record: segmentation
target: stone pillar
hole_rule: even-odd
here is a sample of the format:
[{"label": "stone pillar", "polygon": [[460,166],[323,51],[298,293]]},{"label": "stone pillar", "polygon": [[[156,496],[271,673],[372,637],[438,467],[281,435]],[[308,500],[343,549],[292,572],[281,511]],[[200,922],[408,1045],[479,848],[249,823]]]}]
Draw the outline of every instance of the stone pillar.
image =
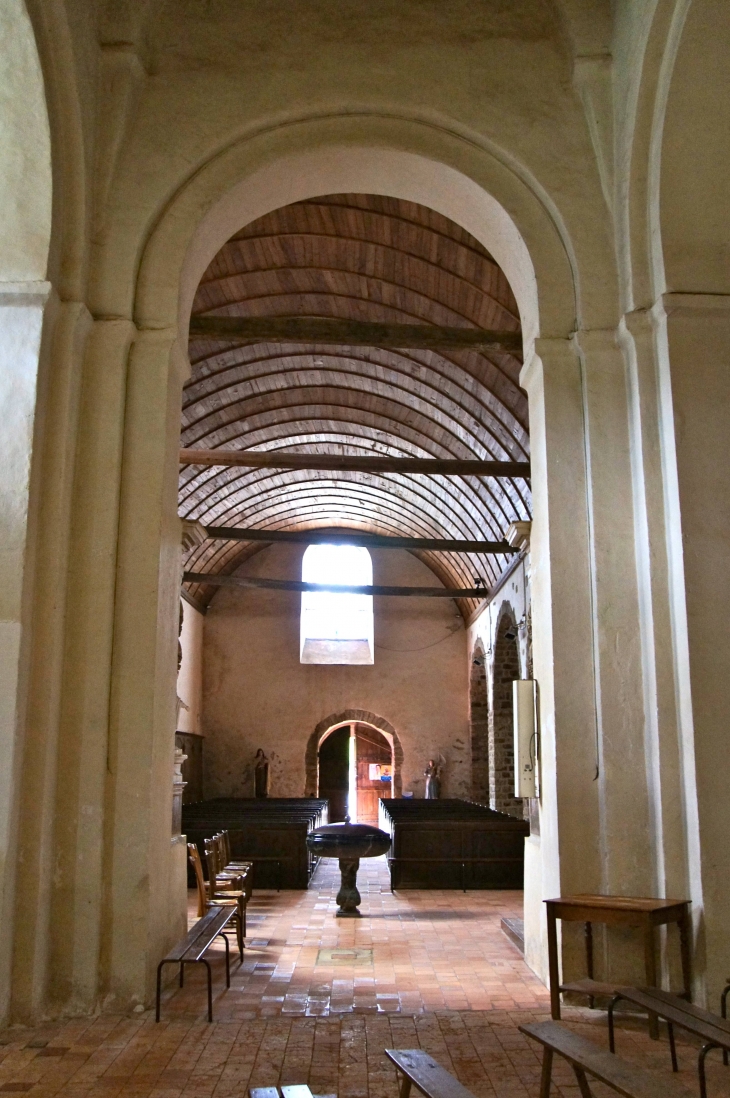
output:
[{"label": "stone pillar", "polygon": [[[573,339],[539,339],[533,356],[524,366],[520,381],[529,394],[534,515],[530,534],[534,678],[539,682],[540,746],[540,835],[530,835],[525,846],[525,944],[527,961],[547,983],[546,936],[543,899],[572,891],[598,891],[601,881],[600,804],[595,776],[596,728],[591,576],[582,377],[578,348]],[[579,967],[581,954],[577,942],[565,953],[563,961]]]},{"label": "stone pillar", "polygon": [[[669,294],[663,298],[673,411],[677,484],[682,540],[672,548],[683,557],[686,616],[686,650],[683,645],[684,621],[675,622],[675,640],[681,658],[688,654],[690,682],[682,697],[681,765],[686,799],[690,880],[695,905],[703,904],[702,914],[696,911],[700,951],[706,951],[707,1003],[715,1010],[721,985],[730,970],[730,937],[727,932],[730,901],[727,831],[727,802],[730,774],[727,733],[730,726],[730,584],[728,580],[728,547],[730,543],[730,476],[728,472],[728,409],[730,405],[730,294]],[[696,778],[696,809],[691,793]]]},{"label": "stone pillar", "polygon": [[[10,995],[14,915],[15,865],[22,766],[27,748],[24,737],[28,636],[26,575],[29,515],[31,504],[31,474],[39,360],[44,312],[51,288],[48,282],[6,283],[0,283],[0,502],[0,755],[2,762],[0,769],[0,1017],[7,1013]],[[12,216],[9,209],[3,216]]]},{"label": "stone pillar", "polygon": [[186,368],[186,357],[177,354],[173,334],[163,331],[138,332],[129,356],[124,417],[124,442],[120,496],[107,773],[108,797],[106,839],[111,871],[106,891],[102,946],[105,1001],[122,1009],[147,1003],[153,994],[156,962],[186,925],[185,865],[171,850],[172,783],[176,703],[177,637],[179,615],[181,530],[177,512],[178,447],[181,388]]}]

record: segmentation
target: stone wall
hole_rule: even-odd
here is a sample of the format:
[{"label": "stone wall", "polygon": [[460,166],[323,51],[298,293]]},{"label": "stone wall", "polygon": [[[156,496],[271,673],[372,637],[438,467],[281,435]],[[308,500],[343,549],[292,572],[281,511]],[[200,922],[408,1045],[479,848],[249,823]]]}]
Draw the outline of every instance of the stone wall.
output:
[{"label": "stone wall", "polygon": [[523,817],[523,801],[514,797],[514,778],[515,774],[512,683],[521,677],[516,625],[509,611],[505,611],[500,619],[494,651],[492,678],[492,703],[489,714],[489,778],[490,806],[496,810]]},{"label": "stone wall", "polygon": [[489,803],[490,793],[489,738],[489,710],[487,684],[486,655],[481,642],[477,642],[471,657],[470,682],[470,719],[472,767],[471,778],[471,798],[483,804]]},{"label": "stone wall", "polygon": [[[203,669],[203,711],[205,796],[246,796],[252,794],[252,762],[256,749],[263,746],[271,760],[271,796],[300,796],[305,792],[307,747],[316,728],[329,719],[337,724],[342,713],[356,710],[374,715],[395,731],[403,753],[401,768],[402,790],[424,795],[423,771],[429,757],[444,757],[443,796],[470,796],[467,648],[465,626],[452,599],[375,598],[375,662],[373,666],[305,666],[299,663],[299,595],[265,590],[224,588],[218,591],[204,620]],[[405,550],[377,550],[373,552],[374,582],[408,586],[438,585],[434,574]],[[257,554],[241,569],[241,573],[282,578],[299,578],[304,546],[275,545]]]}]

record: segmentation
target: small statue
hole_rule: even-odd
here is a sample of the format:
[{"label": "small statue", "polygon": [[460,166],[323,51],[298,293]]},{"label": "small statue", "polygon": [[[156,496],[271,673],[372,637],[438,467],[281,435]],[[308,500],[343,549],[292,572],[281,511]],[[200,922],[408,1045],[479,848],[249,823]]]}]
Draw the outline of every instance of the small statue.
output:
[{"label": "small statue", "polygon": [[441,777],[441,766],[433,759],[429,759],[427,767],[424,772],[426,780],[425,787],[425,799],[439,799],[440,795]]},{"label": "small statue", "polygon": [[263,749],[258,749],[255,757],[254,772],[254,793],[256,798],[264,798],[268,797],[269,791],[269,761]]}]

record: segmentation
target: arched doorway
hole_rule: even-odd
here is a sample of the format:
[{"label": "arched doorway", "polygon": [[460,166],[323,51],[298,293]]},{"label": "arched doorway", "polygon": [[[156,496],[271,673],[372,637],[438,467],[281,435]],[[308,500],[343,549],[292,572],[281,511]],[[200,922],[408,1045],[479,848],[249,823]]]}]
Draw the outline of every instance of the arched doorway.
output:
[{"label": "arched doorway", "polygon": [[515,766],[514,762],[512,682],[520,677],[520,665],[517,628],[511,613],[507,611],[503,613],[497,629],[494,651],[492,682],[492,700],[489,736],[489,805],[496,810],[521,817],[523,813],[523,801],[514,797]]},{"label": "arched doorway", "polygon": [[[373,712],[357,709],[348,709],[322,720],[308,739],[305,756],[306,785],[305,796],[327,796],[330,801],[330,820],[344,819],[344,781],[342,772],[345,738],[354,740],[352,757],[354,762],[353,770],[348,769],[348,797],[351,784],[360,805],[356,813],[361,822],[377,821],[379,796],[400,796],[403,752],[399,737],[391,724]],[[391,781],[370,777],[370,764],[392,767]],[[330,796],[325,790],[334,790],[334,807]],[[322,774],[323,753],[325,770]]]},{"label": "arched doorway", "polygon": [[341,822],[348,814],[353,822],[377,824],[379,816],[379,799],[393,796],[394,750],[393,739],[370,723],[353,721],[329,729],[319,740],[317,755],[317,795],[329,801],[329,822]]},{"label": "arched doorway", "polygon": [[470,722],[471,744],[471,796],[473,800],[488,805],[490,794],[489,739],[489,710],[485,651],[481,643],[477,641],[472,654],[470,669]]},{"label": "arched doorway", "polygon": [[350,750],[351,726],[347,724],[331,730],[320,743],[318,753],[318,783],[317,793],[319,797],[327,799],[329,803],[329,823],[342,822],[348,813],[350,773]]}]

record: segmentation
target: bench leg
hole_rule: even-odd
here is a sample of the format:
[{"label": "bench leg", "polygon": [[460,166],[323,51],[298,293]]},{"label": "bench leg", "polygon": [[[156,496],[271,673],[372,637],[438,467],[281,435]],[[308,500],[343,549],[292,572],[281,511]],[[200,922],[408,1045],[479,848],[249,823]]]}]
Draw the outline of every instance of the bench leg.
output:
[{"label": "bench leg", "polygon": [[614,1009],[617,1003],[622,997],[620,994],[615,994],[612,998],[609,1004],[608,1011],[608,1027],[609,1047],[610,1053],[615,1053],[615,1041],[614,1018]]},{"label": "bench leg", "polygon": [[231,986],[230,979],[230,948],[227,936],[224,932],[220,932],[218,936],[222,937],[225,943],[226,976],[226,985],[228,989]]},{"label": "bench leg", "polygon": [[593,1098],[591,1091],[586,1078],[585,1072],[575,1064],[572,1064],[573,1068],[580,1090],[582,1098]]},{"label": "bench leg", "polygon": [[411,1081],[409,1077],[403,1073],[401,1073],[401,1079],[399,1089],[399,1098],[408,1098],[411,1090]]},{"label": "bench leg", "polygon": [[166,962],[163,960],[158,964],[157,969],[156,992],[156,1008],[155,1021],[160,1022],[160,1009],[161,987],[161,982],[162,968]]},{"label": "bench leg", "polygon": [[207,984],[208,1006],[208,1022],[213,1023],[212,996],[212,975],[210,965],[207,960],[204,959],[200,962],[205,965],[207,974]]},{"label": "bench leg", "polygon": [[674,1072],[678,1072],[678,1066],[674,1033],[673,1023],[668,1021],[667,1025],[672,1065],[672,1069]]},{"label": "bench leg", "polygon": [[[730,992],[730,983],[724,989],[721,995],[721,1018],[727,1018],[727,997]],[[728,1051],[723,1049],[723,1063],[726,1067],[728,1064]]]},{"label": "bench leg", "polygon": [[180,961],[179,985],[182,988],[184,985],[184,961]]},{"label": "bench leg", "polygon": [[698,1062],[698,1070],[700,1089],[700,1098],[706,1098],[707,1095],[706,1088],[705,1059],[708,1052],[712,1049],[718,1046],[710,1042],[704,1045],[699,1053]]},{"label": "bench leg", "polygon": [[236,915],[235,922],[237,941],[239,952],[239,956],[241,963],[243,960],[243,917],[241,900],[239,899]]},{"label": "bench leg", "polygon": [[549,1098],[551,1083],[551,1076],[553,1056],[553,1050],[544,1045],[543,1055],[541,1077],[540,1098]]}]

